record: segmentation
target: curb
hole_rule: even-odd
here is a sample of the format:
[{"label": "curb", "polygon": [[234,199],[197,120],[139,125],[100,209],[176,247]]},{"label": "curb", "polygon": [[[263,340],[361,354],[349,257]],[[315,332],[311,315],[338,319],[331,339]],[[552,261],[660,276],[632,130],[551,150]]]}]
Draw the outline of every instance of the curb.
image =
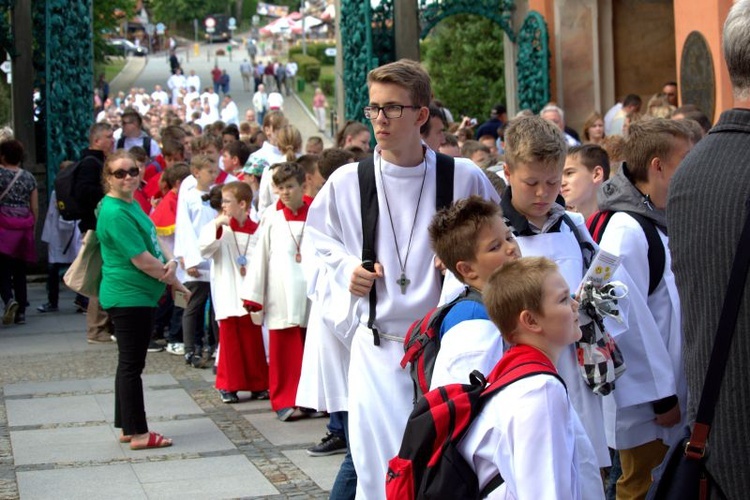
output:
[{"label": "curb", "polygon": [[[109,84],[110,86],[110,93],[122,90],[125,91],[140,75],[146,66],[147,61],[149,57],[153,57],[153,54],[145,57],[139,57],[131,56],[126,64],[120,72],[112,80]],[[119,80],[129,80],[130,84],[121,85]]]},{"label": "curb", "polygon": [[[317,125],[318,127],[317,121],[311,110],[310,110],[297,94],[296,92],[292,91],[292,95],[300,107],[313,124],[317,131]],[[333,140],[330,136],[327,131],[321,133],[326,139]]]}]

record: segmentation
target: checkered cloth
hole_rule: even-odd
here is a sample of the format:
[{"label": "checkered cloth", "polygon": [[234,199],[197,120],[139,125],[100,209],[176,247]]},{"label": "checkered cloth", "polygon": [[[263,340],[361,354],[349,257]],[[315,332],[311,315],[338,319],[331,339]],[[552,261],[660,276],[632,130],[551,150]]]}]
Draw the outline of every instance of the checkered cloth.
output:
[{"label": "checkered cloth", "polygon": [[581,339],[575,343],[580,372],[587,384],[595,394],[603,396],[613,391],[615,387],[615,381],[624,371],[626,367],[623,357],[613,338],[606,330],[603,319],[606,315],[622,322],[617,305],[617,301],[627,295],[627,288],[621,282],[610,282],[598,289],[591,282],[586,282],[581,291],[579,312],[582,335]]}]

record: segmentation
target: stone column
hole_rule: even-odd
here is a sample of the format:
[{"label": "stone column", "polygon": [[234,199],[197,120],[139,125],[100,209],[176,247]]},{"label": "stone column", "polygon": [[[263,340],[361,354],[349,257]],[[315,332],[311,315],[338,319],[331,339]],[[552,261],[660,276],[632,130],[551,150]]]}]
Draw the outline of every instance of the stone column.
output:
[{"label": "stone column", "polygon": [[17,0],[12,12],[12,22],[14,41],[18,56],[12,60],[12,109],[14,136],[23,143],[26,156],[25,164],[28,168],[37,164],[36,147],[33,111],[33,84],[34,78],[32,60],[33,58],[31,0]]},{"label": "stone column", "polygon": [[395,44],[396,60],[406,58],[418,61],[420,60],[419,42],[419,21],[417,0],[395,0],[394,5],[395,35]]}]

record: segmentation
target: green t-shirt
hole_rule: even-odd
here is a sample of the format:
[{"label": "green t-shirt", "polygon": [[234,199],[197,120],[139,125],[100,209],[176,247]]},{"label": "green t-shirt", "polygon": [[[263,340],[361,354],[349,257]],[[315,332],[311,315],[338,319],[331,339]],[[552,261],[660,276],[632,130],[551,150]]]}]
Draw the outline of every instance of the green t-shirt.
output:
[{"label": "green t-shirt", "polygon": [[155,307],[165,289],[166,285],[136,268],[131,261],[132,258],[146,251],[163,262],[164,258],[158,243],[155,227],[136,201],[128,202],[105,195],[102,201],[97,221],[96,233],[100,241],[103,262],[102,279],[99,298],[102,308],[119,307]]}]

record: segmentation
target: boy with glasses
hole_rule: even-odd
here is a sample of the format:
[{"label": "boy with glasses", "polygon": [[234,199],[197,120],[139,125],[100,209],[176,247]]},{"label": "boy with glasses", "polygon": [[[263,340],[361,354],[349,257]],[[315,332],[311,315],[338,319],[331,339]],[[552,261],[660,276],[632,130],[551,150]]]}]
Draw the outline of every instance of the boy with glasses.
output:
[{"label": "boy with glasses", "polygon": [[[369,271],[362,263],[362,226],[357,163],[339,168],[330,178],[313,202],[307,221],[309,237],[329,275],[332,302],[342,306],[328,313],[337,335],[352,342],[349,377],[349,433],[352,456],[358,474],[357,495],[363,498],[384,498],[387,461],[398,452],[407,419],[412,409],[413,388],[408,372],[400,367],[403,350],[403,338],[411,323],[437,304],[441,288],[440,273],[436,270],[427,230],[435,211],[437,155],[421,139],[420,128],[429,118],[428,106],[432,95],[429,74],[415,61],[402,60],[373,69],[368,75],[369,105],[364,108],[364,116],[371,121],[377,145],[374,152],[375,183],[379,209],[374,251],[378,258]],[[453,198],[459,199],[475,194],[497,201],[497,195],[484,174],[467,160],[455,159]],[[367,327],[370,310],[368,297],[374,285],[377,293],[376,315],[372,329]]]}]

